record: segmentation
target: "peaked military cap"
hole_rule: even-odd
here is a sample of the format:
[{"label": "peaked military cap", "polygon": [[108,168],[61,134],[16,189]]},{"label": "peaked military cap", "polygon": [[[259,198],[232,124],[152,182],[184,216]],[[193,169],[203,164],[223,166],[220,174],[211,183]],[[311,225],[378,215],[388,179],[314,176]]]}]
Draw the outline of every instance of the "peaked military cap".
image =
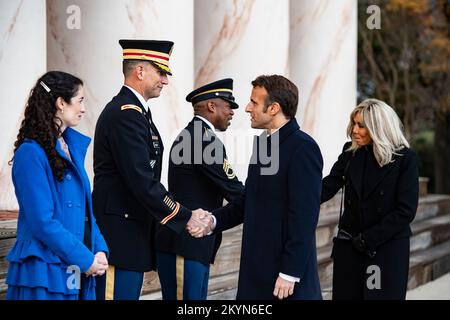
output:
[{"label": "peaked military cap", "polygon": [[201,87],[196,89],[187,95],[186,100],[194,105],[199,102],[204,100],[216,98],[220,98],[230,103],[232,109],[237,109],[239,106],[235,101],[232,90],[233,90],[233,79],[229,78],[219,80],[205,85]]},{"label": "peaked military cap", "polygon": [[123,50],[123,59],[125,60],[129,59],[150,61],[153,65],[162,71],[170,75],[172,75],[171,71],[169,67],[169,60],[173,47],[174,43],[170,41],[148,40],[128,40],[122,39],[118,41]]}]

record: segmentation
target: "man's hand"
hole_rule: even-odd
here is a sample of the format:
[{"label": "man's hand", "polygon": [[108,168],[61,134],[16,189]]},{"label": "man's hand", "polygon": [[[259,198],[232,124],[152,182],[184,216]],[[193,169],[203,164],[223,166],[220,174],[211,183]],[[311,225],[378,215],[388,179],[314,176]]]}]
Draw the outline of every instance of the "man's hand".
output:
[{"label": "man's hand", "polygon": [[197,238],[202,237],[209,233],[212,228],[213,220],[209,212],[202,209],[197,209],[192,211],[192,215],[186,226],[186,228],[191,235],[192,236]]},{"label": "man's hand", "polygon": [[293,282],[285,280],[279,276],[278,275],[273,293],[273,295],[277,297],[281,300],[293,294],[294,290],[295,282]]}]

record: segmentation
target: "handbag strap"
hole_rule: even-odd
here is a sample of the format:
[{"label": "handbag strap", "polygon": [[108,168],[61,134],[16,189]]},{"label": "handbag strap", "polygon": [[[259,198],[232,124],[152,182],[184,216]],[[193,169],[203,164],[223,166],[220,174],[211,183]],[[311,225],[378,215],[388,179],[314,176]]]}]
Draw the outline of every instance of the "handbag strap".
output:
[{"label": "handbag strap", "polygon": [[348,159],[344,170],[343,181],[344,182],[342,188],[341,198],[340,205],[340,211],[338,225],[338,230],[342,229],[341,228],[341,219],[343,212],[343,202],[345,193],[346,177],[350,161]]}]

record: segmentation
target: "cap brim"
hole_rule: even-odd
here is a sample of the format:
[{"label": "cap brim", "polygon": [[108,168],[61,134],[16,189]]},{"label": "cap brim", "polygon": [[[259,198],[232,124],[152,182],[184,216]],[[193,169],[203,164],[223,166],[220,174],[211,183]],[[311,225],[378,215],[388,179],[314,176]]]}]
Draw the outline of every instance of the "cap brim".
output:
[{"label": "cap brim", "polygon": [[158,69],[162,71],[166,74],[172,76],[172,74],[170,68],[164,65],[158,63],[154,61],[150,61],[152,64],[153,65]]},{"label": "cap brim", "polygon": [[230,103],[231,108],[234,109],[240,108],[239,107],[239,105],[234,101],[230,99],[228,99],[225,97],[218,97]]}]

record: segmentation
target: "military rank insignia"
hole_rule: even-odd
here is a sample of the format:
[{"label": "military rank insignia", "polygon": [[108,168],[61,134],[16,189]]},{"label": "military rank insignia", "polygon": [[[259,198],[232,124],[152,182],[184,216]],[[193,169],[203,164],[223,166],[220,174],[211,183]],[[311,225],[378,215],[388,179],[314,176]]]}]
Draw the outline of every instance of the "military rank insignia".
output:
[{"label": "military rank insignia", "polygon": [[225,157],[223,164],[223,169],[228,178],[228,179],[232,179],[236,176],[231,166],[231,165],[227,159]]},{"label": "military rank insignia", "polygon": [[134,110],[139,112],[142,113],[142,109],[139,107],[135,105],[130,105],[131,104],[127,105],[123,105],[121,108],[121,111],[128,110]]},{"label": "military rank insignia", "polygon": [[172,212],[163,219],[160,223],[163,225],[165,224],[172,218],[177,214],[180,208],[180,204],[177,202],[173,201],[170,197],[166,196],[165,196],[163,200],[163,201],[165,204]]}]

